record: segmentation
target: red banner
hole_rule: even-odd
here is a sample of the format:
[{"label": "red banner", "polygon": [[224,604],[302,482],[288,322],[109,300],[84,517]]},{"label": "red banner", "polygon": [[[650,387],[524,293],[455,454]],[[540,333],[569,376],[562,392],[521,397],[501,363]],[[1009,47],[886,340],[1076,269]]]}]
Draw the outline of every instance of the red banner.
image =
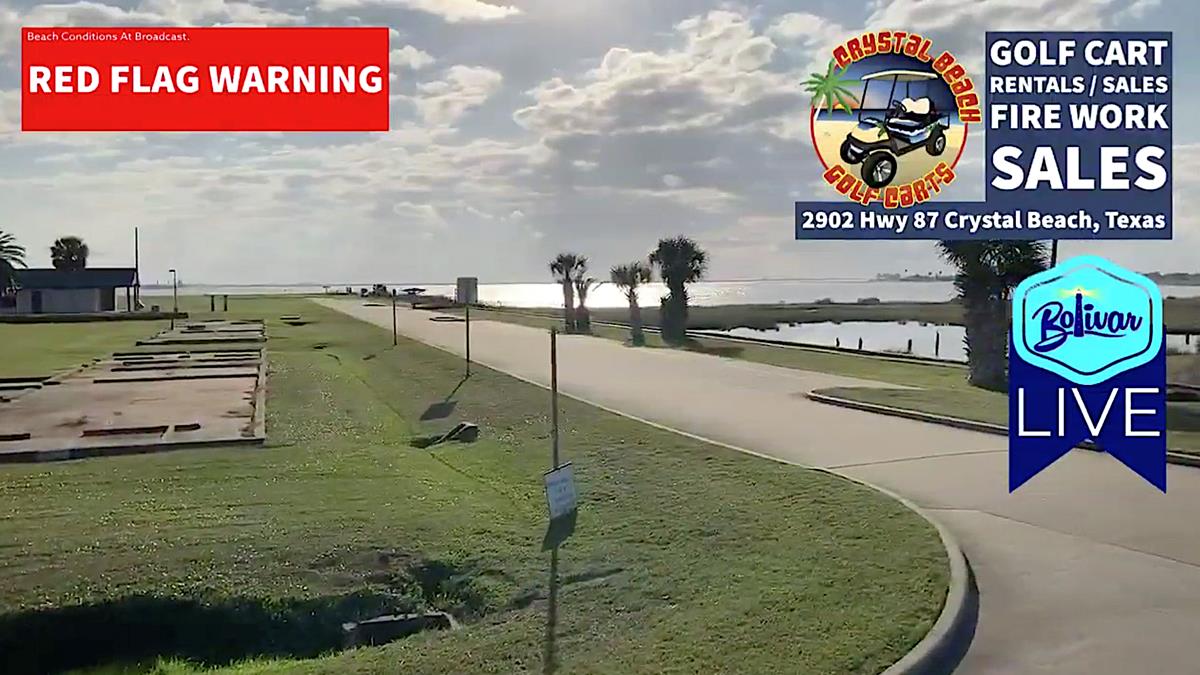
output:
[{"label": "red banner", "polygon": [[389,127],[389,32],[387,28],[214,28],[164,27],[45,28],[22,27],[22,131],[387,131]]}]

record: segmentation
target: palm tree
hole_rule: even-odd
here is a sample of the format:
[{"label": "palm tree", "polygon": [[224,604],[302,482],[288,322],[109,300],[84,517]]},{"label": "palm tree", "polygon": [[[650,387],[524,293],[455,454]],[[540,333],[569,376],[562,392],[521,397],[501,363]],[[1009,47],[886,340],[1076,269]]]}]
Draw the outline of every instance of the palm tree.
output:
[{"label": "palm tree", "polygon": [[627,264],[614,266],[610,271],[610,278],[613,284],[622,290],[629,304],[630,314],[631,338],[633,346],[641,346],[645,344],[640,307],[638,303],[637,293],[639,286],[652,280],[652,268],[644,261],[635,261]]},{"label": "palm tree", "polygon": [[588,261],[586,257],[573,253],[565,252],[557,255],[553,261],[549,264],[549,268],[553,275],[556,282],[560,283],[563,291],[564,305],[564,321],[565,331],[569,333],[576,329],[574,313],[574,283],[575,279],[585,273],[587,269]]},{"label": "palm tree", "polygon": [[593,277],[583,277],[581,272],[574,280],[575,292],[578,298],[578,304],[575,317],[575,326],[576,332],[583,333],[590,333],[590,314],[586,306],[587,297],[590,291],[605,283]]},{"label": "palm tree", "polygon": [[853,81],[845,76],[847,68],[836,70],[834,61],[830,60],[825,74],[811,73],[810,78],[802,83],[807,91],[813,95],[812,103],[817,112],[817,117],[823,108],[828,108],[831,112],[839,105],[848,112],[852,112],[852,105],[859,103],[857,97],[846,86]]},{"label": "palm tree", "polygon": [[52,266],[59,270],[80,270],[86,268],[89,251],[88,246],[77,236],[68,236],[57,239],[50,248]]},{"label": "palm tree", "polygon": [[15,271],[17,267],[26,267],[24,247],[16,243],[15,237],[11,234],[0,231],[0,296],[15,290],[17,281]]},{"label": "palm tree", "polygon": [[1007,386],[1007,352],[1012,290],[1026,278],[1047,268],[1047,250],[1044,243],[1033,241],[1010,242],[992,241],[949,241],[938,244],[942,256],[956,268],[955,285],[964,308],[965,326],[970,384],[994,391],[1004,391]]},{"label": "palm tree", "polygon": [[692,240],[683,236],[661,239],[649,258],[650,263],[656,267],[669,292],[661,304],[661,329],[664,340],[677,344],[685,342],[688,311],[687,285],[702,278],[707,270],[707,254]]}]

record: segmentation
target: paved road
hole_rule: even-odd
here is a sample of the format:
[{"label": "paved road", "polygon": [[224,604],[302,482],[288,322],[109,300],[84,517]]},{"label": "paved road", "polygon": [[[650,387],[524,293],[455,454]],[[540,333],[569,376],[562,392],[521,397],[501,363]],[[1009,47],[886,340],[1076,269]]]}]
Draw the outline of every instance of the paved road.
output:
[{"label": "paved road", "polygon": [[[1013,495],[1008,494],[1005,438],[826,406],[803,398],[804,392],[821,387],[865,384],[859,380],[671,350],[628,348],[613,341],[580,336],[559,337],[561,390],[665,425],[791,461],[835,469],[903,493],[945,523],[959,539],[973,565],[982,597],[976,637],[958,672],[1031,674],[1040,673],[1200,673],[1200,530],[1200,469],[1170,466],[1165,497],[1106,455],[1083,451],[1071,453]],[[472,355],[477,362],[542,383],[549,383],[546,332],[501,322],[473,321]],[[401,333],[432,345],[463,353],[463,324],[433,322],[425,311],[400,310]],[[391,328],[390,307],[365,307],[361,301],[324,300],[320,301],[358,318]],[[654,383],[654,387],[629,387],[633,381]]]}]

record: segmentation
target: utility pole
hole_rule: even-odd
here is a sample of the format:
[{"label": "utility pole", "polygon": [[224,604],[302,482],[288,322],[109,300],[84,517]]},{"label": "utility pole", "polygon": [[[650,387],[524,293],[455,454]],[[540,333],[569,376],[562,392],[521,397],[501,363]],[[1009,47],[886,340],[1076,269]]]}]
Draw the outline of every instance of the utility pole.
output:
[{"label": "utility pole", "polygon": [[551,346],[550,353],[551,376],[552,434],[552,470],[557,469],[559,465],[559,419],[557,365],[557,328],[550,328],[550,342]]},{"label": "utility pole", "polygon": [[175,320],[178,313],[177,277],[177,270],[173,268],[169,270],[172,275],[173,285],[173,309],[170,326],[171,330],[175,330]]},{"label": "utility pole", "polygon": [[140,305],[140,257],[139,234],[139,228],[135,226],[134,230],[135,248],[135,278],[134,301],[134,308],[130,308],[131,311]]}]

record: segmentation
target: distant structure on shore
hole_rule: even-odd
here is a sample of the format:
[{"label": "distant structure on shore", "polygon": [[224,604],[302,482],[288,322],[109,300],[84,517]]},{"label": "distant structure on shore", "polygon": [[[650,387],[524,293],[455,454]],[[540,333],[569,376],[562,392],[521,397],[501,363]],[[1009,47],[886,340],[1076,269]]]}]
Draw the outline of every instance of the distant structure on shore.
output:
[{"label": "distant structure on shore", "polygon": [[896,282],[949,282],[954,281],[954,277],[951,275],[930,272],[923,275],[917,274],[883,273],[877,274],[873,281]]}]

